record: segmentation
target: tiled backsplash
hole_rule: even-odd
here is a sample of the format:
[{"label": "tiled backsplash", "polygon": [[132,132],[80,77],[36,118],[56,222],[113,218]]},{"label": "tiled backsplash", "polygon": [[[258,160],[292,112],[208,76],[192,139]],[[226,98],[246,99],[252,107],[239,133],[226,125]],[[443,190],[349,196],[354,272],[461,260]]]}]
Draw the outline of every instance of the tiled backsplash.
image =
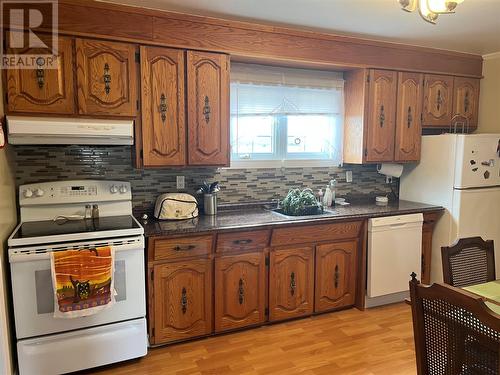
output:
[{"label": "tiled backsplash", "polygon": [[[17,185],[35,182],[71,179],[101,179],[130,181],[132,186],[134,213],[151,212],[156,198],[160,193],[176,191],[176,175],[185,175],[186,191],[192,193],[203,180],[220,182],[222,187],[219,197],[219,203],[234,203],[281,198],[292,188],[297,187],[304,188],[308,187],[316,191],[320,188],[324,188],[330,179],[338,178],[338,196],[351,197],[390,193],[390,187],[385,184],[385,178],[377,173],[375,166],[348,165],[343,168],[328,167],[273,169],[218,169],[214,168],[136,169],[132,166],[132,154],[130,146],[14,146]],[[345,183],[345,170],[353,170],[353,183]]]}]

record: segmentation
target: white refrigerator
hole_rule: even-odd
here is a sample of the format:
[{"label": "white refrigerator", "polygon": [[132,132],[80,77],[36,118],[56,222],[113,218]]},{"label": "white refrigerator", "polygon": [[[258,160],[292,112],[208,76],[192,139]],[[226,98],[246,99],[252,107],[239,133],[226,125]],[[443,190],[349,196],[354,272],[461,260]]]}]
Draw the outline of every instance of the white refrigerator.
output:
[{"label": "white refrigerator", "polygon": [[475,236],[480,236],[485,240],[494,240],[497,278],[500,273],[500,134],[477,134],[469,135],[443,134],[422,137],[422,156],[419,165],[407,165],[400,181],[400,199],[440,205],[447,209],[436,225],[433,237],[431,276],[431,282],[442,282],[441,247],[450,245],[460,238]]}]

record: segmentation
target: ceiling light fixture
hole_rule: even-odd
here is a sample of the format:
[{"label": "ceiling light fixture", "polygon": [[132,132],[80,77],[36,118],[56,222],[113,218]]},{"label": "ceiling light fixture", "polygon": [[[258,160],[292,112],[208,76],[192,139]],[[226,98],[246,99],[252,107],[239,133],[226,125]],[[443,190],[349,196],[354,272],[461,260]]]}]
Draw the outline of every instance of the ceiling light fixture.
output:
[{"label": "ceiling light fixture", "polygon": [[455,10],[458,4],[462,3],[465,0],[398,0],[399,3],[404,11],[412,12],[418,9],[419,13],[424,20],[430,23],[435,24],[439,15],[442,14],[448,14],[455,13]]}]

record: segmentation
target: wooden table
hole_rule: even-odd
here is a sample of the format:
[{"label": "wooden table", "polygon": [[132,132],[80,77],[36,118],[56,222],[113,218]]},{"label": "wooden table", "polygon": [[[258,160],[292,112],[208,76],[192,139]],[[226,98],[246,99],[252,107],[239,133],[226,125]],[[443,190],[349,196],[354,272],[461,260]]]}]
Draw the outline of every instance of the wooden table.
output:
[{"label": "wooden table", "polygon": [[490,282],[479,284],[474,285],[466,287],[463,287],[463,289],[482,297],[485,301],[486,305],[492,310],[498,314],[500,314],[500,280],[496,280]]}]

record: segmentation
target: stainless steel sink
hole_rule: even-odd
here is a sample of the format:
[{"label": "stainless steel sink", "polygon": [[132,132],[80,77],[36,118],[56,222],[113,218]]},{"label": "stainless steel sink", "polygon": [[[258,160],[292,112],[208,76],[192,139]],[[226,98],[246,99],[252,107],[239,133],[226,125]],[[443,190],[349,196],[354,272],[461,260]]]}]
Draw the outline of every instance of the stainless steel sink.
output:
[{"label": "stainless steel sink", "polygon": [[328,210],[324,210],[321,212],[312,213],[308,214],[300,215],[288,215],[284,213],[283,209],[279,208],[271,209],[271,211],[275,213],[284,217],[291,218],[302,217],[317,216],[321,216],[329,213]]}]

